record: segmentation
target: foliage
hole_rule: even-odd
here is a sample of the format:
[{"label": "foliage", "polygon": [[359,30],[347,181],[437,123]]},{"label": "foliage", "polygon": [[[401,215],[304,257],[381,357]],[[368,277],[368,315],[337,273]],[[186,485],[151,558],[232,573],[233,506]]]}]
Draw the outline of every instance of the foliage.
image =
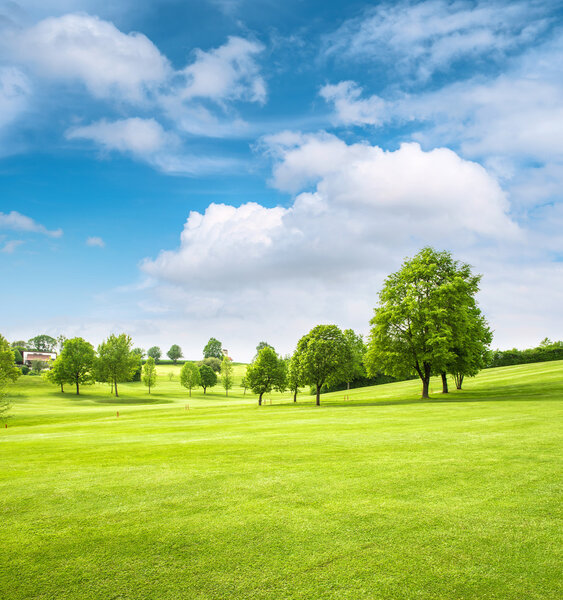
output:
[{"label": "foliage", "polygon": [[26,350],[27,348],[27,342],[23,340],[16,340],[18,341],[14,341],[10,344],[13,350],[17,348],[21,350]]},{"label": "foliage", "polygon": [[343,379],[349,389],[351,382],[363,377],[365,377],[366,373],[364,364],[364,360],[366,349],[362,336],[356,333],[351,329],[347,329],[342,332],[350,350],[350,356],[348,364],[344,368],[344,375]]},{"label": "foliage", "polygon": [[260,341],[256,347],[256,352],[253,360],[255,360],[257,357],[259,353],[263,348],[268,347],[274,350],[275,350],[273,346],[264,341]]},{"label": "foliage", "polygon": [[31,363],[31,370],[33,374],[38,374],[44,369],[47,367],[47,362],[45,361],[40,360],[36,359],[38,360],[32,360]]},{"label": "foliage", "polygon": [[28,340],[27,345],[28,348],[40,351],[49,352],[54,352],[57,345],[57,340],[54,338],[45,334],[41,334],[43,335],[38,335]]},{"label": "foliage", "polygon": [[156,364],[158,364],[160,359],[162,355],[162,353],[161,349],[157,346],[154,346],[148,349],[147,353],[148,357],[152,357],[155,361]]},{"label": "foliage", "polygon": [[132,353],[136,354],[142,358],[140,359],[144,358],[144,357],[146,353],[144,349],[139,347],[137,347],[132,349]]},{"label": "foliage", "polygon": [[223,360],[222,344],[220,341],[212,337],[208,341],[203,350],[203,354],[204,358],[214,357],[220,360]]},{"label": "foliage", "polygon": [[192,362],[186,362],[182,367],[180,374],[180,381],[181,385],[189,390],[189,396],[191,397],[192,388],[193,389],[201,385],[201,380],[200,369]]},{"label": "foliage", "polygon": [[217,376],[213,369],[207,365],[203,365],[199,367],[200,377],[200,385],[203,389],[205,395],[207,388],[211,388],[217,384]]},{"label": "foliage", "polygon": [[404,378],[416,371],[422,382],[422,398],[428,398],[430,375],[445,372],[455,359],[454,344],[468,334],[462,330],[467,321],[467,312],[476,306],[474,297],[481,277],[472,275],[469,265],[454,261],[449,251],[439,252],[426,246],[414,258],[405,260],[400,270],[387,278],[379,295],[379,305],[375,310],[366,360],[367,374],[373,377],[379,370],[398,378]]},{"label": "foliage", "polygon": [[316,390],[316,404],[320,406],[320,390],[326,381],[336,381],[343,380],[351,361],[351,350],[341,330],[335,325],[318,325],[299,340],[294,357],[297,363],[301,380],[306,384],[314,385]]},{"label": "foliage", "polygon": [[13,350],[14,356],[14,362],[19,365],[23,364],[23,359],[22,354],[18,348],[14,348]]},{"label": "foliage", "polygon": [[[142,369],[142,380],[144,385],[148,387],[148,392],[150,395],[151,387],[156,386],[157,376],[156,371],[155,362],[154,358],[148,357]],[[139,353],[134,350],[132,352],[138,355]]]},{"label": "foliage", "polygon": [[496,367],[541,362],[545,362],[563,359],[563,341],[551,341],[546,337],[537,347],[523,350],[513,349],[501,351],[502,350],[496,350],[491,353],[487,367]]},{"label": "foliage", "polygon": [[278,356],[273,347],[269,345],[264,345],[258,352],[257,356],[251,364],[247,368],[245,379],[252,392],[259,395],[258,404],[262,405],[262,398],[264,393],[268,393],[275,388],[281,391],[286,388],[287,378],[287,370],[284,360]]},{"label": "foliage", "polygon": [[63,349],[60,356],[61,360],[61,378],[66,378],[66,381],[71,382],[76,386],[76,394],[79,394],[80,385],[92,383],[93,379],[93,370],[95,358],[95,352],[93,346],[82,338],[76,337],[65,341]]},{"label": "foliage", "polygon": [[7,389],[10,384],[15,382],[21,374],[20,370],[15,366],[14,357],[14,353],[6,339],[0,334],[0,417],[1,419],[10,408],[10,404],[7,399]]},{"label": "foliage", "polygon": [[230,359],[226,356],[224,356],[221,366],[221,383],[224,388],[226,392],[226,396],[228,396],[228,391],[232,388],[234,384],[233,371],[233,367]]},{"label": "foliage", "polygon": [[208,357],[203,360],[202,363],[203,364],[210,366],[216,373],[220,373],[221,371],[222,359],[219,359],[215,357]]},{"label": "foliage", "polygon": [[30,368],[28,366],[24,365],[22,365],[20,369],[22,374],[25,375],[26,375],[30,372]]},{"label": "foliage", "polygon": [[299,367],[299,363],[298,358],[295,354],[291,357],[285,359],[287,367],[287,387],[293,394],[293,402],[297,402],[297,395],[299,391],[299,388],[303,385],[301,373]]},{"label": "foliage", "polygon": [[116,397],[118,396],[118,383],[122,382],[129,381],[139,367],[140,357],[131,351],[132,339],[124,333],[117,336],[112,333],[98,348],[98,358],[96,362],[96,379],[99,381],[109,382],[113,385]]},{"label": "foliage", "polygon": [[167,355],[176,365],[176,363],[178,359],[183,357],[182,351],[179,345],[175,344],[173,344],[167,353]]},{"label": "foliage", "polygon": [[50,369],[44,374],[45,380],[53,384],[60,386],[62,392],[64,392],[64,384],[67,383],[72,382],[68,374],[65,369],[64,361],[62,355],[59,355],[52,364]]}]

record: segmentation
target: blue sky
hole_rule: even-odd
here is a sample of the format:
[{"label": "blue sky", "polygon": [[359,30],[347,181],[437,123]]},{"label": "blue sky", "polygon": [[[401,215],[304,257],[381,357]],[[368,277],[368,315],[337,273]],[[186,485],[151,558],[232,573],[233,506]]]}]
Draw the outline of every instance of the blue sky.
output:
[{"label": "blue sky", "polygon": [[187,356],[196,358],[210,335],[220,338],[236,359],[249,359],[258,341],[267,340],[283,352],[291,352],[298,338],[316,323],[333,322],[366,334],[383,278],[426,243],[449,250],[483,274],[480,303],[495,332],[494,347],[532,346],[544,337],[563,338],[563,268],[563,8],[560,2],[504,2],[427,0],[422,2],[350,2],[218,0],[103,3],[97,0],[0,1],[0,331],[10,339],[25,339],[39,333],[81,335],[97,344],[111,332],[127,331],[140,346],[180,344]]}]

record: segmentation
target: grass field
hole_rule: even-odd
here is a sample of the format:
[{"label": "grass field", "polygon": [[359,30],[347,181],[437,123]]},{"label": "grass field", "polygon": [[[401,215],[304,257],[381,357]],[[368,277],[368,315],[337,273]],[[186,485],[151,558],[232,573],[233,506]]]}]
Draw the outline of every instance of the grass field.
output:
[{"label": "grass field", "polygon": [[[325,395],[319,408],[311,396],[301,396],[295,406],[287,394],[265,395],[267,404],[259,409],[256,398],[236,387],[227,398],[218,386],[211,394],[195,393],[190,400],[178,381],[179,367],[159,366],[159,382],[150,398],[141,384],[122,384],[119,399],[110,396],[108,386],[83,387],[84,395],[62,394],[37,377],[23,376],[13,388],[13,406],[7,429],[0,430],[1,488],[0,599],[133,599],[137,600],[224,599],[386,599],[502,599],[525,600],[562,598],[562,455],[563,361],[487,370],[466,382],[464,391],[420,401],[417,380],[363,389]],[[437,380],[430,389],[441,389]]]}]

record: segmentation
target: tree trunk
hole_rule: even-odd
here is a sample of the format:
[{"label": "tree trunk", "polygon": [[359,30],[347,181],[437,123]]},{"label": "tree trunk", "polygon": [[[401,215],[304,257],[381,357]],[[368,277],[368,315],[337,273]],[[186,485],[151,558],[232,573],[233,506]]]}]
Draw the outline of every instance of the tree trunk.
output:
[{"label": "tree trunk", "polygon": [[456,389],[461,390],[462,388],[462,386],[464,375],[460,373],[456,373],[455,375],[454,373],[454,380],[456,384]]},{"label": "tree trunk", "polygon": [[350,383],[348,380],[347,385],[347,389],[349,392],[350,388]]},{"label": "tree trunk", "polygon": [[449,392],[448,387],[447,375],[446,372],[442,372],[441,374],[443,390],[442,391],[443,394],[447,394]]},{"label": "tree trunk", "polygon": [[76,395],[79,395],[79,382],[77,378],[76,383]]},{"label": "tree trunk", "polygon": [[259,406],[263,405],[262,404],[262,399],[263,393],[260,393],[258,401],[259,402]]},{"label": "tree trunk", "polygon": [[65,393],[64,392],[64,385],[63,383],[59,384],[61,385],[61,392]]},{"label": "tree trunk", "polygon": [[206,387],[204,386],[202,386],[204,390],[204,396],[206,393]]},{"label": "tree trunk", "polygon": [[150,383],[149,381],[148,388],[148,392],[150,396],[150,390],[151,388]]},{"label": "tree trunk", "polygon": [[298,391],[296,390],[294,391],[293,402],[296,403],[297,395]]},{"label": "tree trunk", "polygon": [[117,381],[115,381],[114,384],[115,392],[115,396],[118,397],[118,390]]},{"label": "tree trunk", "polygon": [[191,397],[191,388],[189,388],[189,397]]},{"label": "tree trunk", "polygon": [[428,399],[429,397],[429,378],[423,378],[422,381],[423,385],[422,392],[422,396],[420,396],[424,399]]},{"label": "tree trunk", "polygon": [[321,385],[317,384],[316,387],[316,405],[319,406],[320,406],[320,393]]}]

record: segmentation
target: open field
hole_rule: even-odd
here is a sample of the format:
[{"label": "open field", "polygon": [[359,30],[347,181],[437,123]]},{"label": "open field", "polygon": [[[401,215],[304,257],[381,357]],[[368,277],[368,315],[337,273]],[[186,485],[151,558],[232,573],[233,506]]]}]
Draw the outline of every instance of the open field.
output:
[{"label": "open field", "polygon": [[[428,401],[419,401],[420,383],[412,381],[356,390],[323,395],[320,408],[311,396],[301,396],[295,406],[287,393],[265,395],[267,404],[259,409],[255,397],[235,387],[227,397],[219,386],[205,396],[198,390],[190,400],[178,381],[179,367],[159,366],[159,382],[150,398],[141,383],[120,385],[120,399],[110,396],[106,385],[83,387],[84,395],[63,394],[37,377],[22,377],[13,388],[13,406],[7,429],[0,430],[2,541],[0,545],[0,599],[32,599],[245,599],[525,600],[561,598],[562,533],[563,361],[489,369],[446,397],[437,393]],[[441,390],[437,379],[430,390]]]}]

